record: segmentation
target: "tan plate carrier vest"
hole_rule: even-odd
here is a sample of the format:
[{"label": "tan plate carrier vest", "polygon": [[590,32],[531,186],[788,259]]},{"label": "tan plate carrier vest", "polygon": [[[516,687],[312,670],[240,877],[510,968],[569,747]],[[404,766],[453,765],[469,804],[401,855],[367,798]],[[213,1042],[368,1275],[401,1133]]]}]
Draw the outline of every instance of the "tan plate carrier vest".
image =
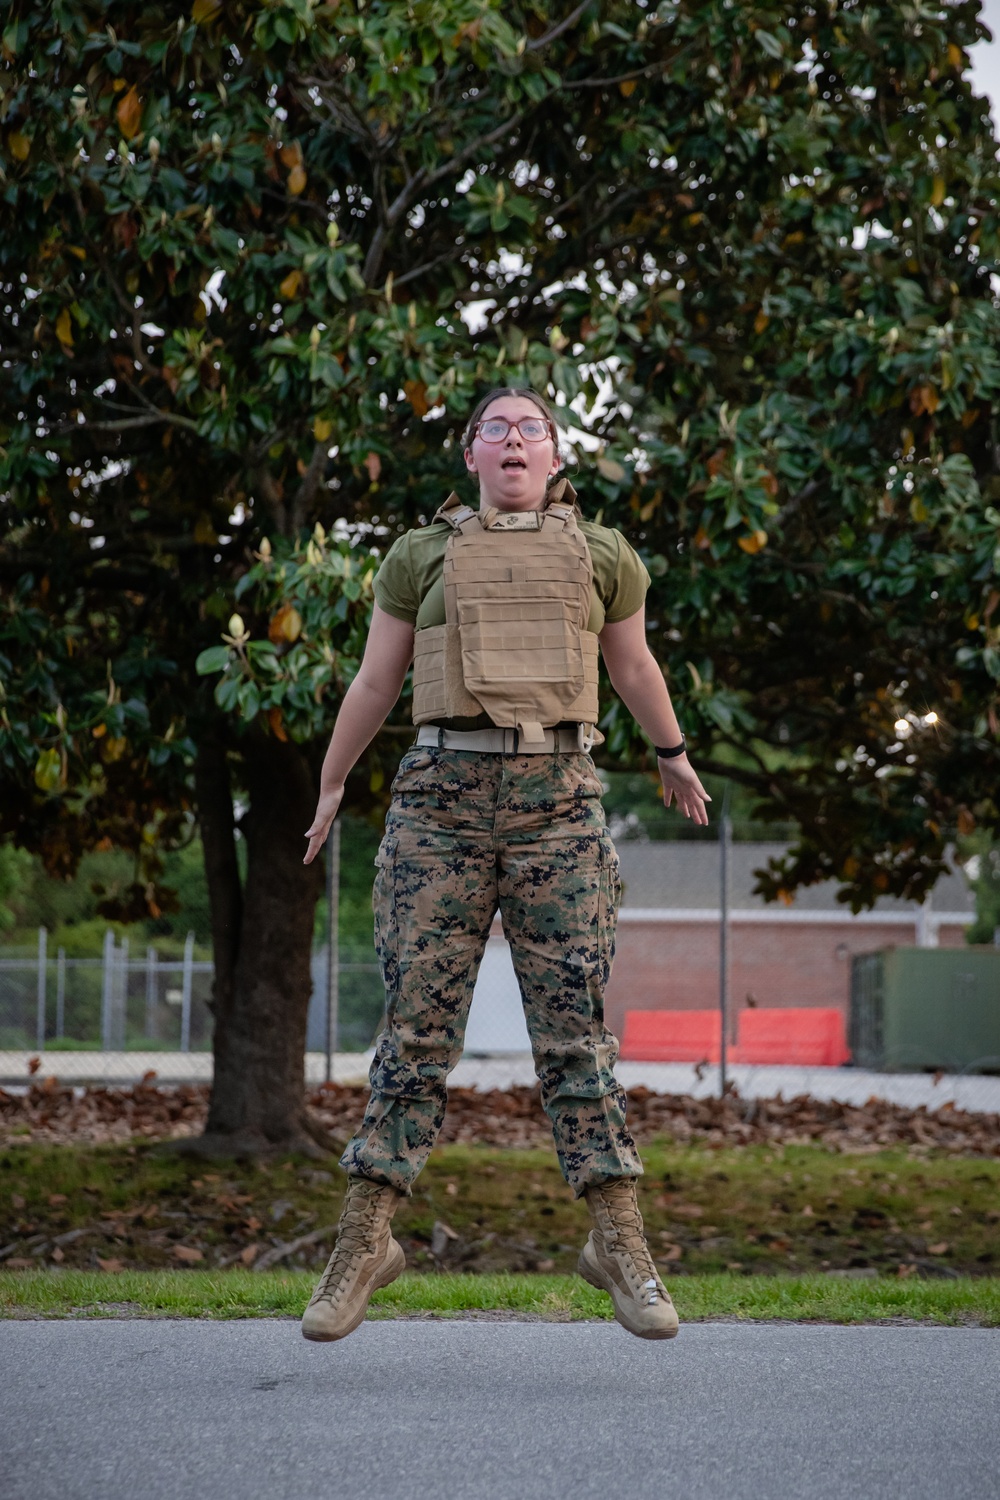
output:
[{"label": "tan plate carrier vest", "polygon": [[445,625],[424,628],[415,632],[413,676],[413,720],[418,725],[448,719],[477,717],[485,711],[497,727],[516,728],[524,745],[541,743],[544,729],[568,720],[595,727],[598,716],[598,636],[587,629],[591,606],[593,570],[589,549],[577,525],[572,488],[564,480],[543,510],[520,513],[489,509],[479,513],[452,495],[434,516],[455,528],[444,555]]}]

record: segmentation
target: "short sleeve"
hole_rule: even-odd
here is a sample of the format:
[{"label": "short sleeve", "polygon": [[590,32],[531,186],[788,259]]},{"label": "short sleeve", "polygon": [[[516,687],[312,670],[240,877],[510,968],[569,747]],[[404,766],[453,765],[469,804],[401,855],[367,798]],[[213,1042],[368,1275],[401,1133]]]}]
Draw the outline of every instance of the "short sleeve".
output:
[{"label": "short sleeve", "polygon": [[613,529],[610,533],[617,546],[617,555],[613,572],[608,580],[603,598],[606,622],[616,623],[632,616],[644,605],[646,594],[650,584],[650,577],[640,557],[621,533]]},{"label": "short sleeve", "polygon": [[412,560],[410,541],[412,534],[408,532],[394,542],[382,561],[373,583],[373,590],[376,602],[384,612],[411,625],[415,623],[420,603],[420,598]]}]

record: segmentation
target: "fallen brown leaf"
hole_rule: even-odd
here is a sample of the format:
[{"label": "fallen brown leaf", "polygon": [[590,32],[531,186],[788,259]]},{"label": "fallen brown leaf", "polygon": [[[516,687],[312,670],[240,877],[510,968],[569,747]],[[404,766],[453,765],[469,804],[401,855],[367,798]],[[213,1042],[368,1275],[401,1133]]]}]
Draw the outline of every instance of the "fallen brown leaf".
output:
[{"label": "fallen brown leaf", "polygon": [[200,1262],[205,1258],[203,1252],[199,1249],[181,1244],[174,1244],[170,1253],[177,1259],[187,1264],[192,1264]]},{"label": "fallen brown leaf", "polygon": [[[683,1144],[707,1139],[718,1145],[812,1143],[850,1155],[902,1146],[920,1154],[931,1147],[973,1156],[1000,1158],[1000,1113],[970,1113],[950,1107],[913,1109],[873,1097],[860,1106],[808,1097],[744,1100],[732,1091],[723,1099],[659,1093],[638,1086],[629,1091],[629,1127],[640,1142],[659,1136]],[[208,1085],[165,1085],[148,1082],[133,1088],[90,1086],[79,1090],[33,1080],[22,1095],[0,1090],[0,1140],[10,1139],[14,1131],[20,1139],[54,1144],[124,1142],[131,1138],[172,1139],[200,1134],[207,1118]],[[551,1131],[540,1105],[537,1087],[520,1086],[507,1090],[451,1089],[441,1141],[514,1147],[548,1146]],[[317,1124],[333,1137],[347,1139],[353,1134],[366,1106],[367,1088],[360,1085],[323,1085],[310,1090],[307,1102]],[[203,1172],[198,1181],[212,1180]]]},{"label": "fallen brown leaf", "polygon": [[109,1272],[120,1272],[124,1269],[123,1262],[117,1258],[105,1258],[97,1257],[97,1262],[98,1266],[102,1271]]}]

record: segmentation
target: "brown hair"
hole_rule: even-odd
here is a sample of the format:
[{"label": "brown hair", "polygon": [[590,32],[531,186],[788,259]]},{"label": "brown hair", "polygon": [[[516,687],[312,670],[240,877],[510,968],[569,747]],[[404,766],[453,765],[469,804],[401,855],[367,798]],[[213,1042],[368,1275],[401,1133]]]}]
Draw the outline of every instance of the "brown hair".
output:
[{"label": "brown hair", "polygon": [[551,425],[557,455],[559,451],[558,429],[554,414],[544,399],[536,392],[530,388],[500,387],[491,390],[482,397],[474,409],[463,432],[461,442],[464,450],[471,446],[477,425],[486,409],[496,400],[502,397],[512,397],[528,399],[535,404]]}]

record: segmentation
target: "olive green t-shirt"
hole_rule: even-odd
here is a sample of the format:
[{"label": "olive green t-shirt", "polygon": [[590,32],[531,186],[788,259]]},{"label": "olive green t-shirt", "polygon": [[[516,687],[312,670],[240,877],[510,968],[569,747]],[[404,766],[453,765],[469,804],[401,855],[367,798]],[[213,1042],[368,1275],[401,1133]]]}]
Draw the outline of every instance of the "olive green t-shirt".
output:
[{"label": "olive green t-shirt", "polygon": [[[408,531],[394,542],[379,567],[373,585],[376,602],[383,611],[414,626],[417,630],[446,623],[443,571],[444,554],[454,529],[445,521]],[[592,558],[593,584],[588,630],[599,634],[606,622],[615,623],[630,617],[642,607],[651,578],[638,555],[620,532],[585,520],[578,523]]]}]

